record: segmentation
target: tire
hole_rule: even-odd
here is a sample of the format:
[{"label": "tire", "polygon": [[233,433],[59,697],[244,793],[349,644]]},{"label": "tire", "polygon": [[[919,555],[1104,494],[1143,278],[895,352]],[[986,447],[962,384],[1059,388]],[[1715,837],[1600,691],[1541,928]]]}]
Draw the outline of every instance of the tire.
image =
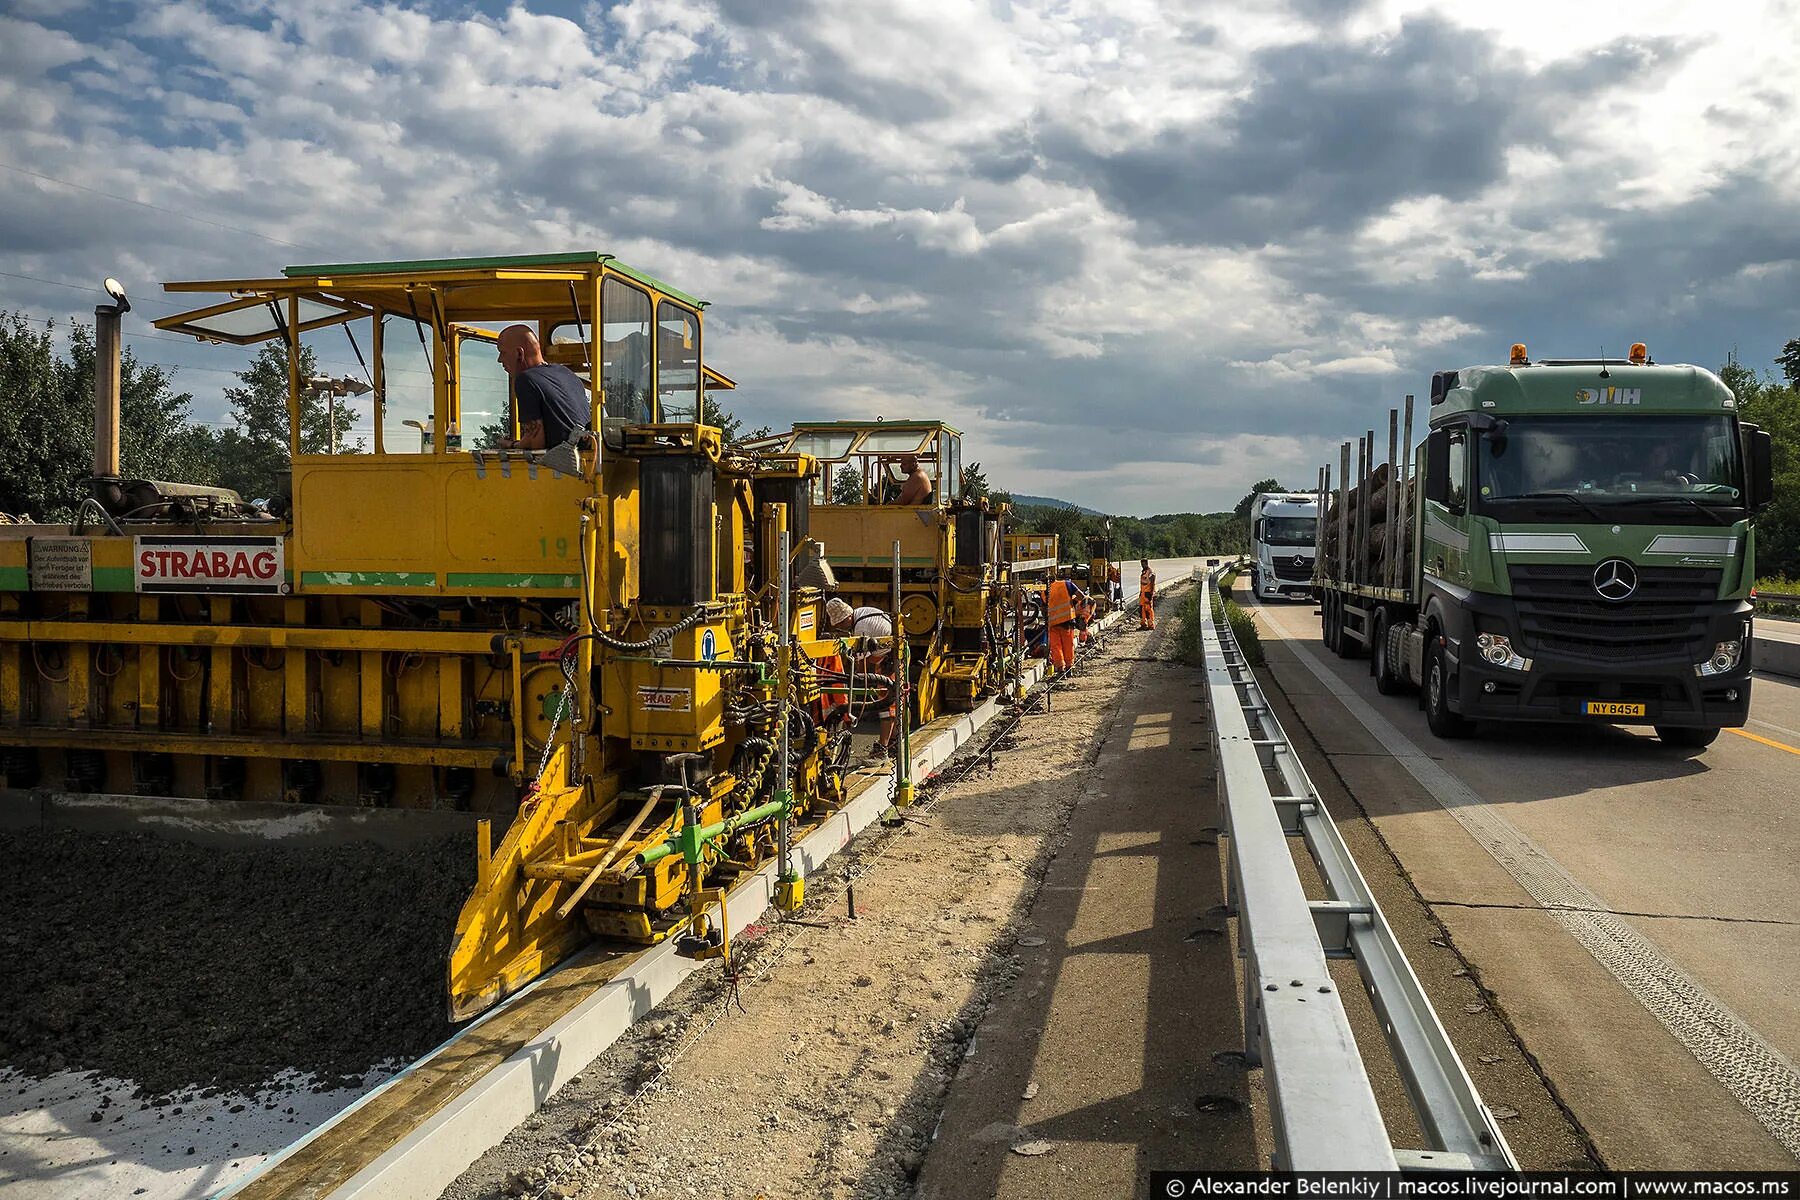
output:
[{"label": "tire", "polygon": [[1719,728],[1703,728],[1658,726],[1654,729],[1659,739],[1666,745],[1678,748],[1699,750],[1711,745],[1717,738],[1720,732]]},{"label": "tire", "polygon": [[1377,638],[1372,656],[1375,687],[1380,694],[1391,695],[1400,693],[1404,687],[1404,681],[1396,669],[1389,620],[1385,613],[1377,621]]},{"label": "tire", "polygon": [[1321,620],[1323,645],[1329,651],[1336,653],[1337,623],[1335,597],[1327,596],[1323,603]]},{"label": "tire", "polygon": [[1423,671],[1425,679],[1422,689],[1427,722],[1432,734],[1443,739],[1459,739],[1469,737],[1473,731],[1473,723],[1450,709],[1448,699],[1449,692],[1448,673],[1444,650],[1436,637],[1432,637],[1427,644]]}]

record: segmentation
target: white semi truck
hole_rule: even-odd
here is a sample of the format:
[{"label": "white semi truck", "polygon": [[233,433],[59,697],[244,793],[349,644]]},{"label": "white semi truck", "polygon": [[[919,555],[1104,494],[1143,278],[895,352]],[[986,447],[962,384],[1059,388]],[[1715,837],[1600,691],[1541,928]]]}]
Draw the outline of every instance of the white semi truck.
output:
[{"label": "white semi truck", "polygon": [[1250,508],[1251,576],[1253,592],[1260,599],[1287,596],[1306,598],[1311,596],[1315,562],[1318,498],[1312,494],[1262,493],[1256,496]]}]

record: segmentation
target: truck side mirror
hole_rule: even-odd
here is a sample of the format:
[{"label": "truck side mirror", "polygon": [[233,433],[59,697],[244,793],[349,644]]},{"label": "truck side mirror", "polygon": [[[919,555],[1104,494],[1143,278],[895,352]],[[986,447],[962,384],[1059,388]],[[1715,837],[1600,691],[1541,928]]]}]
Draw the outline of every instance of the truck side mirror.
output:
[{"label": "truck side mirror", "polygon": [[1754,514],[1763,511],[1773,501],[1772,460],[1772,436],[1768,431],[1749,425],[1741,426],[1741,446],[1744,463],[1745,485],[1745,507]]},{"label": "truck side mirror", "polygon": [[1430,431],[1427,439],[1424,487],[1424,497],[1428,501],[1447,506],[1449,500],[1448,450],[1450,433],[1446,428]]},{"label": "truck side mirror", "polygon": [[1260,517],[1254,522],[1252,534],[1253,539],[1258,541],[1262,540],[1263,536],[1264,519]]}]

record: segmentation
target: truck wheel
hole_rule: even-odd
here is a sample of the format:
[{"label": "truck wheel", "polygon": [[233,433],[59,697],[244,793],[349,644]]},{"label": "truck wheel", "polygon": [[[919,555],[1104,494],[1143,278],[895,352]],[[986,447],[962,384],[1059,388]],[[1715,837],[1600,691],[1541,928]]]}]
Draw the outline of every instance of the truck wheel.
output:
[{"label": "truck wheel", "polygon": [[1376,638],[1372,656],[1375,687],[1380,694],[1393,695],[1402,691],[1404,682],[1395,668],[1390,622],[1384,614],[1377,619]]},{"label": "truck wheel", "polygon": [[1713,743],[1721,731],[1716,728],[1702,728],[1658,726],[1654,729],[1663,743],[1672,747],[1691,749],[1702,749]]},{"label": "truck wheel", "polygon": [[1435,736],[1446,739],[1467,738],[1473,731],[1473,723],[1450,710],[1448,698],[1449,692],[1448,668],[1443,648],[1434,636],[1427,644],[1424,668],[1423,698],[1428,726]]},{"label": "truck wheel", "polygon": [[1330,651],[1335,651],[1335,607],[1332,596],[1328,595],[1323,600],[1321,606],[1321,639],[1325,648]]}]

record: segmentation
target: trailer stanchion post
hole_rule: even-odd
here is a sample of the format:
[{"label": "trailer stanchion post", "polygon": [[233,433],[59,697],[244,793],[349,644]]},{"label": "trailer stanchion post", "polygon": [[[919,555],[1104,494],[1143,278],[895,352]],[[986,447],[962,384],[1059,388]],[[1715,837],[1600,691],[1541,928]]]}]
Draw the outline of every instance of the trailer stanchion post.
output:
[{"label": "trailer stanchion post", "polygon": [[1336,575],[1338,581],[1348,580],[1349,547],[1348,491],[1351,472],[1351,442],[1341,442],[1338,490],[1339,532],[1337,551],[1338,567]]},{"label": "trailer stanchion post", "polygon": [[1386,490],[1386,522],[1384,528],[1383,546],[1384,568],[1381,574],[1383,587],[1392,588],[1396,556],[1395,522],[1397,493],[1399,488],[1397,447],[1398,437],[1398,410],[1389,410],[1388,459],[1390,474]]},{"label": "trailer stanchion post", "polygon": [[1401,528],[1396,532],[1397,546],[1395,576],[1395,588],[1409,586],[1410,578],[1404,564],[1411,556],[1412,540],[1407,534],[1405,527],[1412,514],[1412,493],[1418,482],[1411,477],[1412,453],[1412,436],[1414,396],[1408,393],[1404,398],[1404,409],[1401,446],[1404,462],[1400,469],[1402,483],[1401,502],[1397,511]]}]

